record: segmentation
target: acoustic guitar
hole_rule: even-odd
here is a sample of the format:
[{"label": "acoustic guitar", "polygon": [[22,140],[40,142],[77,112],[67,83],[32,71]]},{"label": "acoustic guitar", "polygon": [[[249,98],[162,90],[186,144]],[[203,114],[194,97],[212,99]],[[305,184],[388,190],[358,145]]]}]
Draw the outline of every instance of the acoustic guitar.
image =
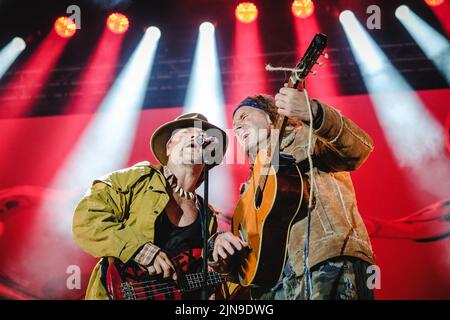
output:
[{"label": "acoustic guitar", "polygon": [[[287,154],[280,152],[279,147],[284,134],[288,119],[284,116],[279,115],[275,123],[275,133],[271,137],[275,143],[271,143],[267,151],[261,149],[257,154],[252,173],[247,189],[242,195],[235,209],[232,224],[232,233],[248,243],[248,249],[241,259],[238,269],[240,284],[245,287],[250,286],[268,288],[273,287],[281,277],[286,262],[288,238],[291,226],[297,217],[301,218],[300,212],[306,213],[306,207],[303,200],[303,184],[302,173],[294,158]],[[289,79],[288,86],[292,88],[302,89],[306,78],[326,47],[328,38],[322,34],[316,34],[304,55],[296,66]]]}]

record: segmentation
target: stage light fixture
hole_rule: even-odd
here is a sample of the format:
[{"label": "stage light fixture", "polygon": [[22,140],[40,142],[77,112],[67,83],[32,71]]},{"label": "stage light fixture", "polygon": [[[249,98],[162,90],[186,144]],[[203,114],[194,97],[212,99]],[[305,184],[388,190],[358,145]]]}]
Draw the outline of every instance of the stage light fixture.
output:
[{"label": "stage light fixture", "polygon": [[16,37],[10,41],[4,48],[0,49],[0,79],[14,62],[23,50],[25,49],[26,45],[25,41],[22,38]]},{"label": "stage light fixture", "polygon": [[255,4],[254,4],[250,2],[243,2],[239,4],[238,4],[235,11],[236,18],[241,22],[244,23],[251,23],[256,20],[256,19],[258,15],[258,10]]},{"label": "stage light fixture", "polygon": [[292,12],[296,17],[304,19],[307,18],[313,14],[314,10],[314,3],[310,0],[296,0],[292,2],[291,10]]},{"label": "stage light fixture", "polygon": [[26,43],[25,42],[22,38],[18,37],[15,37],[12,41],[11,43],[14,49],[15,50],[19,51],[23,51],[26,47]]},{"label": "stage light fixture", "polygon": [[161,33],[160,29],[154,26],[150,26],[152,27],[147,28],[146,33],[147,33],[153,38],[157,40],[161,37]]},{"label": "stage light fixture", "polygon": [[74,21],[68,17],[64,16],[60,16],[62,17],[57,18],[54,24],[54,28],[55,32],[61,37],[64,38],[69,38],[73,36],[76,32],[76,25]]},{"label": "stage light fixture", "polygon": [[214,33],[215,28],[213,24],[209,22],[204,22],[200,25],[199,30],[202,33]]},{"label": "stage light fixture", "polygon": [[408,17],[410,13],[410,11],[409,7],[405,5],[402,5],[398,7],[395,12],[396,17],[401,20],[402,19],[404,19]]},{"label": "stage light fixture", "polygon": [[110,31],[117,34],[121,34],[127,31],[129,27],[129,19],[123,14],[116,12],[114,12],[108,16],[107,22],[107,26]]},{"label": "stage light fixture", "polygon": [[354,16],[353,12],[349,10],[345,10],[340,13],[339,18],[340,22],[343,24],[347,22],[353,18]]},{"label": "stage light fixture", "polygon": [[442,4],[442,2],[443,4],[445,0],[425,0],[425,3],[430,6],[438,6]]}]

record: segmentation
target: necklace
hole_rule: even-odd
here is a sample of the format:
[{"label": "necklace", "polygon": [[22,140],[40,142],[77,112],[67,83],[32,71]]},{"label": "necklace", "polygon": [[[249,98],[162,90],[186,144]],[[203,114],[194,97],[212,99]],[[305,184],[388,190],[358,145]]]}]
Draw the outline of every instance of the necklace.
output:
[{"label": "necklace", "polygon": [[178,194],[183,198],[188,199],[196,199],[196,193],[194,192],[190,192],[185,190],[180,186],[178,185],[176,181],[176,177],[170,172],[169,171],[167,167],[164,167],[165,174],[166,178],[174,192]]}]

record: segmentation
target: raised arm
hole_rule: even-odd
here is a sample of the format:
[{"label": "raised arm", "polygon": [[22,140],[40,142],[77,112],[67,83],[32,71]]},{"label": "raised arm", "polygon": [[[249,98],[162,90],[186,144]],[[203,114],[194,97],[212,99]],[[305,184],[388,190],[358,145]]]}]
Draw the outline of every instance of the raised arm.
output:
[{"label": "raised arm", "polygon": [[[365,132],[349,119],[341,115],[339,111],[316,100],[310,100],[310,105],[313,117],[314,141],[314,154],[317,166],[324,171],[350,171],[359,168],[369,155],[373,148],[373,142],[366,132]],[[294,89],[285,87],[280,89],[279,93],[275,97],[275,101],[278,108],[278,113],[301,121],[309,125],[310,118],[308,108],[308,104],[304,93]],[[304,137],[295,137],[299,140],[294,148],[300,148],[304,143]],[[300,155],[297,159],[302,158]]]},{"label": "raised arm", "polygon": [[317,138],[314,149],[314,154],[316,158],[317,164],[322,170],[329,171],[350,171],[358,169],[365,161],[373,149],[373,142],[369,135],[353,122],[344,116],[338,111],[320,102],[318,107],[322,109],[322,120],[319,127],[313,131]]}]

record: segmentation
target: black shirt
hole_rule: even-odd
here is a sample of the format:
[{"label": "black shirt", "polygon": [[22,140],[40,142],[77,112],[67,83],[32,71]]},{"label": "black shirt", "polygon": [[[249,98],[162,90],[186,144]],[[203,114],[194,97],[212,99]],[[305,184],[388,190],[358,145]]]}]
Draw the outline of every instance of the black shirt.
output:
[{"label": "black shirt", "polygon": [[184,272],[199,272],[201,268],[202,236],[200,211],[195,221],[191,225],[180,227],[172,224],[164,210],[157,220],[157,224],[154,243],[164,251],[174,262],[179,271]]}]

